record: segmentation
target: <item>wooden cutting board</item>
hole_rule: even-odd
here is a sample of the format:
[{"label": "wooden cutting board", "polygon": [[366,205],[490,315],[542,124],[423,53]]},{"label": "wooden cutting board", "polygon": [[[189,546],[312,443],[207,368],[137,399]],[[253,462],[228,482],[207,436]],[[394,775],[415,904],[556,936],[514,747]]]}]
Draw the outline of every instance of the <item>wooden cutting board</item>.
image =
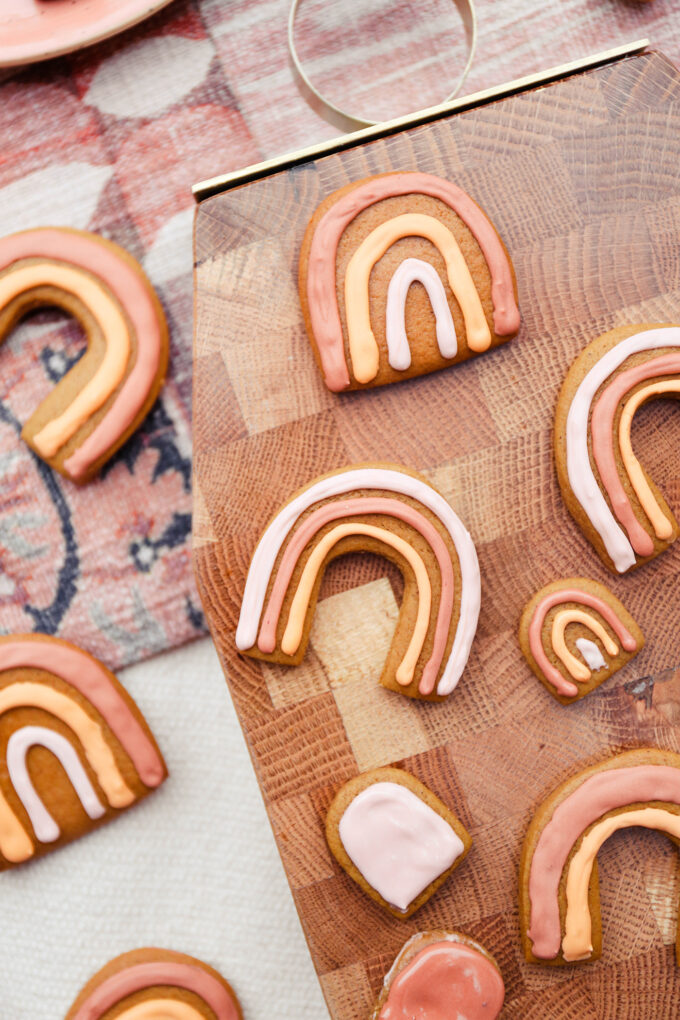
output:
[{"label": "wooden cutting board", "polygon": [[[535,807],[565,776],[622,748],[651,744],[680,751],[680,604],[680,545],[628,577],[610,576],[566,511],[557,485],[551,448],[554,405],[565,374],[578,350],[602,331],[629,322],[680,321],[680,74],[663,56],[650,52],[285,170],[204,200],[196,213],[196,264],[194,557],[201,593],[318,974],[334,1020],[366,1020],[384,974],[403,942],[416,930],[453,926],[483,941],[502,966],[508,994],[502,1017],[520,1020],[669,1020],[679,1015],[680,977],[672,951],[679,896],[677,850],[659,834],[630,830],[612,837],[600,853],[604,952],[601,962],[557,970],[524,964],[521,954],[517,905],[517,873],[522,840]],[[321,382],[304,330],[297,291],[297,258],[307,219],[324,196],[348,182],[379,172],[417,168],[451,179],[477,199],[495,223],[515,262],[524,325],[515,341],[486,356],[437,374],[369,392],[332,395]],[[343,557],[327,571],[306,660],[297,668],[274,667],[237,656],[234,635],[249,560],[264,525],[292,492],[323,472],[366,459],[396,461],[422,472],[443,492],[472,533],[479,554],[483,588],[481,624],[459,689],[443,704],[412,703],[376,683],[399,609],[400,576],[373,556]],[[390,917],[361,892],[332,860],[322,835],[326,809],[339,785],[360,771],[394,762],[411,771],[454,809],[473,834],[474,846],[466,861],[433,899],[407,922]],[[516,634],[521,607],[538,588],[557,577],[583,573],[610,585],[642,626],[648,645],[633,663],[580,703],[563,708],[546,693],[521,657]],[[636,416],[634,447],[678,513],[680,509],[679,425],[671,402],[657,402]]]}]

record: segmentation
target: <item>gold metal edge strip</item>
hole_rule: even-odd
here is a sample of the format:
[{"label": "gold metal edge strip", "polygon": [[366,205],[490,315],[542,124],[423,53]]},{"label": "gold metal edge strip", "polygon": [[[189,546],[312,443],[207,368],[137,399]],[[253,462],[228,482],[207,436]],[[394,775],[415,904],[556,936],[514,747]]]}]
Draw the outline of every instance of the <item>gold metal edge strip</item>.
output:
[{"label": "gold metal edge strip", "polygon": [[442,118],[452,113],[464,111],[500,98],[505,98],[537,86],[550,84],[562,78],[640,53],[649,46],[649,39],[641,39],[630,43],[533,74],[411,114],[375,125],[234,171],[199,182],[193,186],[192,191],[196,201],[200,202],[222,191],[269,176],[298,164],[339,152],[365,142],[374,140]]}]

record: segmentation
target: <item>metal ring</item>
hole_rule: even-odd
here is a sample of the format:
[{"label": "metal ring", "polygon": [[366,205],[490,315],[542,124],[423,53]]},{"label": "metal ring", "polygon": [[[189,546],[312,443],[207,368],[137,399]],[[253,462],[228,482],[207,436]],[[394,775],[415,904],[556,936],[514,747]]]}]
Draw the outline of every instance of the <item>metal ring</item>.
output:
[{"label": "metal ring", "polygon": [[[323,96],[311,82],[304,69],[297,52],[294,39],[295,20],[301,0],[292,0],[288,20],[288,46],[291,66],[296,83],[303,97],[316,113],[344,132],[352,132],[380,122],[355,116],[344,111]],[[474,0],[452,0],[462,17],[468,48],[468,56],[464,69],[453,90],[441,103],[449,102],[458,94],[466,79],[473,61],[477,37],[477,23]]]}]

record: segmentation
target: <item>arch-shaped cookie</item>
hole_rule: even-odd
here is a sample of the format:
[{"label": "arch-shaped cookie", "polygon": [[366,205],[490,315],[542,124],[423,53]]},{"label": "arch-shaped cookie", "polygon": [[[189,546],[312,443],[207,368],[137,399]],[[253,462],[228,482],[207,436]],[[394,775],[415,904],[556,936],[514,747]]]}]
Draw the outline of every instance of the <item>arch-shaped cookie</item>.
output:
[{"label": "arch-shaped cookie", "polygon": [[149,413],[164,380],[168,359],[168,330],[162,307],[142,268],[123,248],[95,234],[64,228],[45,228],[26,231],[0,238],[0,343],[23,314],[37,306],[58,305],[79,320],[88,338],[88,350],[33,413],[22,429],[22,436],[37,455],[69,479],[82,484],[92,478]]},{"label": "arch-shaped cookie", "polygon": [[[303,240],[300,261],[300,295],[307,330],[327,387],[335,392],[383,384],[419,375],[465,360],[502,343],[517,333],[520,323],[513,266],[498,234],[483,210],[457,185],[422,171],[387,174],[352,183],[328,196],[314,213]],[[385,269],[384,257],[397,244],[396,265]],[[407,336],[407,297],[417,320]],[[413,282],[422,285],[422,293],[410,289]]]},{"label": "arch-shaped cookie", "polygon": [[253,555],[246,582],[236,637],[237,648],[247,655],[284,664],[298,664],[304,656],[323,570],[333,558],[356,549],[370,550],[395,561],[405,575],[405,589],[400,616],[381,680],[382,685],[410,696],[439,700],[453,691],[466,664],[478,621],[481,593],[479,569],[473,541],[448,502],[424,479],[402,467],[377,464],[353,466],[316,479],[292,498],[269,523]]}]

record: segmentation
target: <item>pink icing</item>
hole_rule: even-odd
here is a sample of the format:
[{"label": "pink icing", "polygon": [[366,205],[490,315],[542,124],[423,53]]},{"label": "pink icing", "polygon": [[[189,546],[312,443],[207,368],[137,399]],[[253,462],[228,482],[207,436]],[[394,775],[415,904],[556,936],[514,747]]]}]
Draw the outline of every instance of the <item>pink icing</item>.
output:
[{"label": "pink icing", "polygon": [[534,659],[546,678],[561,695],[572,696],[578,694],[578,687],[573,683],[565,679],[556,667],[551,664],[544,650],[542,642],[542,629],[545,618],[550,609],[557,605],[568,602],[576,602],[587,606],[596,610],[612,628],[626,651],[635,651],[638,643],[618,617],[612,607],[599,597],[576,588],[556,590],[546,595],[536,606],[528,629],[529,645]]},{"label": "pink icing", "polygon": [[408,194],[425,194],[444,201],[467,225],[477,240],[491,273],[495,333],[500,336],[514,334],[519,328],[520,320],[509,259],[495,229],[482,210],[464,191],[454,184],[427,173],[409,172],[375,178],[353,189],[335,202],[321,218],[314,231],[308,259],[307,284],[309,315],[327,386],[334,391],[341,391],[350,384],[336,291],[336,260],[338,243],[348,224],[367,207],[385,198]]},{"label": "pink icing", "polygon": [[542,831],[532,857],[529,876],[530,922],[528,934],[532,942],[532,954],[539,959],[554,959],[560,951],[561,932],[558,890],[562,873],[571,849],[588,827],[609,811],[639,803],[654,801],[680,804],[680,769],[669,766],[642,765],[633,767],[613,768],[595,773],[556,807],[549,821]]},{"label": "pink icing", "polygon": [[105,284],[122,305],[134,328],[137,342],[137,356],[132,369],[107,413],[91,434],[65,462],[64,467],[74,479],[82,477],[96,460],[106,452],[132,423],[142,407],[156,378],[162,352],[162,333],[156,306],[149,289],[138,272],[123,258],[94,235],[55,228],[45,228],[10,235],[0,240],[0,272],[22,258],[54,259],[73,264],[95,276]]},{"label": "pink icing", "polygon": [[142,781],[147,787],[156,788],[165,778],[164,764],[158,752],[125,700],[112,683],[107,671],[98,662],[75,647],[55,639],[51,640],[0,638],[0,671],[21,668],[41,669],[56,675],[75,688],[97,709],[129,756]]},{"label": "pink icing", "polygon": [[422,950],[397,975],[390,984],[389,993],[379,1015],[379,1020],[482,1020],[496,1020],[503,1005],[505,994],[504,984],[500,972],[490,959],[473,947],[464,943],[449,940],[433,943]]},{"label": "pink icing", "polygon": [[603,484],[609,496],[614,513],[627,532],[633,549],[639,556],[651,556],[654,550],[654,541],[636,517],[629,499],[621,482],[616,463],[614,449],[614,419],[619,403],[631,389],[639,383],[651,378],[680,373],[680,354],[674,353],[664,355],[634,366],[616,376],[604,390],[593,408],[591,420],[591,428],[593,455]]},{"label": "pink icing", "polygon": [[440,569],[441,579],[441,595],[431,657],[424,667],[418,690],[425,695],[432,692],[445,651],[452,616],[454,592],[454,576],[450,553],[438,530],[419,512],[409,505],[397,500],[377,497],[348,499],[326,504],[315,511],[302,523],[284,552],[263,618],[257,645],[262,652],[269,653],[275,649],[277,624],[286,592],[300,555],[317,532],[326,524],[336,519],[363,514],[384,514],[404,521],[420,532],[433,549]]},{"label": "pink icing", "polygon": [[216,977],[200,967],[173,961],[159,961],[134,965],[110,976],[95,989],[73,1016],[73,1020],[98,1020],[112,1007],[128,996],[144,989],[159,986],[168,986],[182,988],[195,993],[213,1010],[217,1020],[239,1020],[240,1012],[228,990]]}]

